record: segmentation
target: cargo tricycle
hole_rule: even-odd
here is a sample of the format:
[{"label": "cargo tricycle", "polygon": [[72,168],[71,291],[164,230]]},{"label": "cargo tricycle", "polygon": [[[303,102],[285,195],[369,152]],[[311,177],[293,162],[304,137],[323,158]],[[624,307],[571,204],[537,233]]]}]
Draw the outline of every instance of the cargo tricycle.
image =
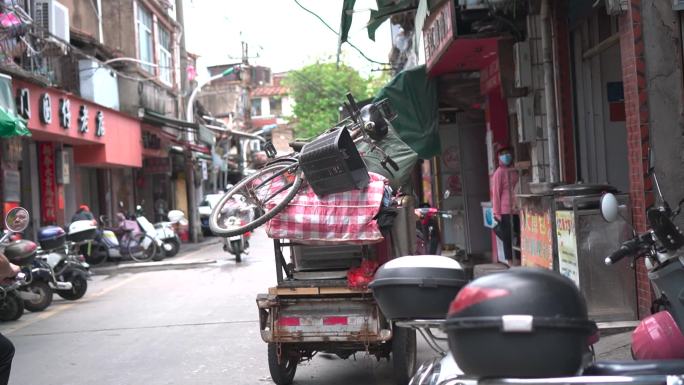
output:
[{"label": "cargo tricycle", "polygon": [[312,359],[318,352],[334,354],[345,359],[361,352],[390,360],[397,384],[407,385],[416,368],[416,330],[401,328],[388,322],[378,307],[369,290],[353,290],[348,287],[347,272],[365,259],[376,258],[375,246],[344,245],[338,246],[317,246],[303,245],[275,239],[274,243],[277,281],[277,285],[257,297],[261,337],[268,345],[268,361],[272,380],[279,385],[290,384],[293,380],[298,363]]}]

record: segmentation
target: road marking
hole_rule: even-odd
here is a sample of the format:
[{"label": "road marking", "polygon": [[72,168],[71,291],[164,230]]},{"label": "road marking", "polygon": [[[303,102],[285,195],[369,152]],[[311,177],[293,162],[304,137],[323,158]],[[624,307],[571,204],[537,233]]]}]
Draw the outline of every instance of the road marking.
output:
[{"label": "road marking", "polygon": [[[79,299],[63,306],[57,307],[43,311],[34,318],[17,324],[17,325],[1,331],[3,335],[9,335],[27,327],[37,322],[44,320],[60,313],[78,304]],[[140,275],[134,275],[130,277],[86,297],[88,299],[92,299],[97,298],[110,292],[126,284],[127,284],[140,277]]]},{"label": "road marking", "polygon": [[193,327],[206,326],[227,325],[250,324],[255,324],[260,321],[256,319],[254,320],[222,321],[215,321],[195,323],[170,324],[127,327],[95,329],[71,331],[52,332],[32,333],[20,334],[20,336],[26,337],[30,337],[50,335],[67,335],[91,333],[111,332],[120,331],[140,330],[151,329],[176,328],[181,327]]}]

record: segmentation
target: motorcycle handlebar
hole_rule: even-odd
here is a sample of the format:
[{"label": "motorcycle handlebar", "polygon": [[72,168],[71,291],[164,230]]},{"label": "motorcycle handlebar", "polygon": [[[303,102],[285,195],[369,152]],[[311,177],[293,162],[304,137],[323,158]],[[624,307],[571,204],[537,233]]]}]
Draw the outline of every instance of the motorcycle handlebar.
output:
[{"label": "motorcycle handlebar", "polygon": [[641,248],[641,240],[638,238],[634,238],[627,241],[622,244],[619,249],[615,251],[605,258],[605,265],[611,265],[626,257],[636,254]]}]

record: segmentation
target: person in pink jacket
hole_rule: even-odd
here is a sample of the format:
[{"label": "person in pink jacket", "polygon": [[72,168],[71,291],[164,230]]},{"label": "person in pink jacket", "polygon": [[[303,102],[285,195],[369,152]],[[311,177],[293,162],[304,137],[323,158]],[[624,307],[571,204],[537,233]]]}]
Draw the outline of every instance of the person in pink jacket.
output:
[{"label": "person in pink jacket", "polygon": [[497,235],[502,241],[504,245],[505,259],[510,262],[513,260],[513,251],[512,249],[514,236],[518,240],[520,224],[515,193],[515,189],[518,182],[518,172],[512,167],[513,161],[513,155],[510,147],[504,147],[497,152],[498,166],[492,177],[493,189],[492,205],[494,217],[498,223],[496,230]]}]

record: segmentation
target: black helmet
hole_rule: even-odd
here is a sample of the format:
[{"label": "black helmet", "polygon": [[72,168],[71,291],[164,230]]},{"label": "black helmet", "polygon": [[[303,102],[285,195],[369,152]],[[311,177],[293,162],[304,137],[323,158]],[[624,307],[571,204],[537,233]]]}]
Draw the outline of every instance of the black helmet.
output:
[{"label": "black helmet", "polygon": [[373,129],[368,131],[368,135],[374,140],[378,141],[382,139],[387,135],[388,131],[388,124],[380,109],[374,104],[368,104],[360,109],[360,114],[361,118],[364,123],[368,122],[372,122],[374,125]]}]

